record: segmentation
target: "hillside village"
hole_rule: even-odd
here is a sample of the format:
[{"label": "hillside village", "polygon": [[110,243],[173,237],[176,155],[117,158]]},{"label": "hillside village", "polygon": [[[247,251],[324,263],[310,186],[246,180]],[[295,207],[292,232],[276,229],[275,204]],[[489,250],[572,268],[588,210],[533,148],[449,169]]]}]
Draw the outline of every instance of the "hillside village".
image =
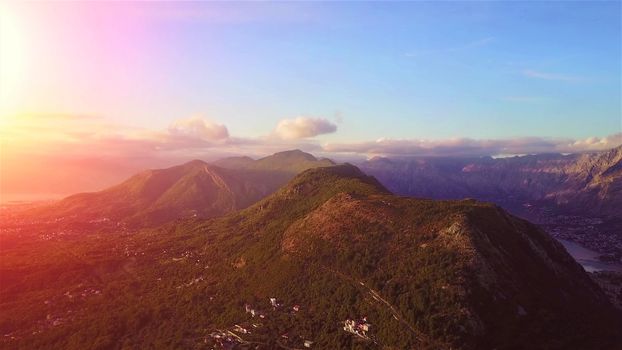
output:
[{"label": "hillside village", "polygon": [[523,204],[524,217],[537,223],[548,233],[555,238],[572,241],[601,254],[601,260],[605,262],[622,262],[622,220],[619,218],[586,216],[578,215],[560,214],[548,207],[543,207],[527,202]]},{"label": "hillside village", "polygon": [[[268,303],[244,304],[244,310],[246,318],[225,329],[215,329],[203,338],[203,342],[211,349],[234,349],[254,346],[261,348],[271,345],[284,349],[305,349],[313,348],[315,343],[311,334],[301,333],[296,329],[298,319],[308,317],[303,308],[299,304],[287,305],[281,302],[274,297],[270,297]],[[370,332],[372,325],[365,318],[344,320],[342,330],[360,341],[377,344]],[[335,332],[339,332],[339,327],[335,326]]]}]

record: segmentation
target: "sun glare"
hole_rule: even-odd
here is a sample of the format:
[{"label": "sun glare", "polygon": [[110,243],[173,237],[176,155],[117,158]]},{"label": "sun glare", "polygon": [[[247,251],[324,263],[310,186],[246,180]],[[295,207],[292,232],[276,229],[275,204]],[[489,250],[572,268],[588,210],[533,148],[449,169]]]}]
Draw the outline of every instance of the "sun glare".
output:
[{"label": "sun glare", "polygon": [[11,110],[11,103],[15,103],[20,97],[25,89],[25,83],[27,71],[28,55],[25,35],[26,31],[24,27],[24,23],[20,21],[14,10],[7,5],[0,4],[0,118],[5,119],[7,110]]}]

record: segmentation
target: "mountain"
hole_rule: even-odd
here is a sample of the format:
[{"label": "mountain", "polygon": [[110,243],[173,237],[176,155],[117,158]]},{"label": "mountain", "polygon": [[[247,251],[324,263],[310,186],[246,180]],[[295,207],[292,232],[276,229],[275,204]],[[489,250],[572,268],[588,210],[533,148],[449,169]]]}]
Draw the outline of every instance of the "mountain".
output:
[{"label": "mountain", "polygon": [[249,157],[232,157],[219,160],[213,163],[216,165],[224,168],[240,170],[239,169],[260,171],[281,172],[291,174],[295,174],[308,169],[323,166],[330,166],[336,164],[328,159],[318,159],[312,155],[299,150],[292,150],[290,151],[279,152],[269,156],[256,160]]},{"label": "mountain", "polygon": [[378,158],[359,164],[362,170],[376,177],[391,190],[402,195],[442,199],[456,199],[469,197],[499,203],[512,209],[521,207],[525,202],[541,202],[563,212],[610,216],[619,216],[618,208],[622,205],[622,145],[606,152],[564,155],[556,154],[534,155],[494,159],[489,157],[477,158],[419,158],[397,159]]},{"label": "mountain", "polygon": [[[305,339],[320,349],[613,349],[622,346],[621,319],[602,292],[558,242],[530,223],[515,217],[494,205],[470,200],[438,201],[399,197],[391,194],[382,184],[353,166],[347,164],[304,171],[275,193],[241,211],[213,220],[190,219],[131,234],[94,235],[78,240],[59,238],[35,244],[21,238],[14,244],[5,245],[0,271],[5,277],[1,286],[0,330],[5,336],[1,341],[9,348],[220,348],[303,348]],[[359,336],[343,330],[347,319],[353,320]],[[19,267],[32,260],[28,269]]]},{"label": "mountain", "polygon": [[[350,164],[306,171],[273,195],[232,217],[227,239],[245,243],[227,250],[234,265],[235,284],[249,293],[267,297],[274,294],[290,302],[305,305],[318,313],[312,317],[317,324],[331,325],[348,318],[364,315],[374,322],[375,342],[387,348],[567,348],[574,345],[583,348],[605,348],[621,342],[617,329],[603,320],[620,324],[605,296],[560,244],[534,225],[510,215],[497,206],[473,201],[437,201],[395,197],[376,180]],[[324,348],[335,348],[343,340],[337,335],[324,335]]]},{"label": "mountain", "polygon": [[48,207],[41,208],[37,214],[45,216],[85,221],[103,219],[141,223],[159,224],[180,217],[187,217],[195,215],[202,217],[210,217],[219,216],[250,204],[267,194],[261,191],[245,179],[229,171],[198,160],[194,160],[179,166],[163,169],[148,170],[140,173],[117,185],[99,192],[72,195]]},{"label": "mountain", "polygon": [[597,213],[602,213],[620,217],[620,212],[618,208],[622,207],[622,145],[606,152],[580,155],[577,160],[566,168],[567,179],[558,191],[549,195],[547,199],[551,199],[561,206],[566,207],[576,212],[580,212],[586,210]]},{"label": "mountain", "polygon": [[28,216],[43,219],[56,219],[61,218],[65,221],[77,221],[82,222],[103,220],[120,221],[139,226],[153,226],[179,218],[189,217],[210,218],[224,215],[246,207],[276,190],[299,172],[312,167],[332,165],[330,160],[318,160],[311,155],[300,151],[286,151],[254,161],[249,158],[230,158],[215,162],[220,166],[196,160],[174,167],[144,171],[113,187],[97,192],[72,195],[54,204],[25,213]]}]

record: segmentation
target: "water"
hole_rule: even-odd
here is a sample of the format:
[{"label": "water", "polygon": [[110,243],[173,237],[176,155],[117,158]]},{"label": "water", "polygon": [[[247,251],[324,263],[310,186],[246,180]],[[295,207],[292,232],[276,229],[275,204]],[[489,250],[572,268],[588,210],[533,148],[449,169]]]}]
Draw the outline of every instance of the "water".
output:
[{"label": "water", "polygon": [[599,253],[586,248],[575,242],[563,239],[558,239],[559,242],[562,243],[568,252],[587,272],[604,271],[611,271],[622,272],[622,263],[606,263],[598,260]]}]

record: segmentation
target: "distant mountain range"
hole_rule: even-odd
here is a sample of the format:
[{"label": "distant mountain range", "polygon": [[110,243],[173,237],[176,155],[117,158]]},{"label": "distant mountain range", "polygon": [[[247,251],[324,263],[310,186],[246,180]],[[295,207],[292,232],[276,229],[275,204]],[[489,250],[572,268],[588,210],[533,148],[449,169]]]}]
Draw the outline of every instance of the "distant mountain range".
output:
[{"label": "distant mountain range", "polygon": [[[472,198],[499,204],[515,213],[522,214],[525,206],[545,207],[564,213],[621,218],[619,210],[622,206],[622,146],[606,152],[568,155],[554,154],[501,158],[452,158],[434,157],[412,158],[377,158],[357,164],[364,172],[374,176],[393,193],[407,196],[436,199],[453,199]],[[208,163],[197,160],[166,169],[147,170],[132,177],[120,184],[99,192],[75,194],[51,205],[27,212],[41,219],[62,219],[67,221],[114,220],[137,226],[153,226],[184,217],[213,218],[244,208],[272,193],[298,173],[309,168],[331,166],[334,162],[328,159],[317,159],[313,155],[297,150],[282,152],[257,160],[247,157],[231,157]]]},{"label": "distant mountain range", "polygon": [[308,168],[334,165],[332,161],[324,159],[319,160],[309,154],[297,150],[282,152],[257,160],[245,157],[223,159],[212,164],[197,160],[169,168],[144,171],[113,187],[97,192],[75,194],[51,205],[29,212],[39,219],[52,218],[61,218],[66,221],[113,220],[141,226],[152,226],[176,219],[187,217],[210,218],[220,216],[248,206],[276,190],[299,172]]},{"label": "distant mountain range", "polygon": [[602,216],[622,216],[622,146],[604,152],[566,155],[556,154],[534,155],[494,159],[490,157],[476,158],[409,158],[399,159],[377,158],[358,164],[363,171],[374,176],[392,191],[402,195],[439,199],[473,198],[500,204],[511,209],[517,209],[526,203],[548,206],[565,213],[575,213]]},{"label": "distant mountain range", "polygon": [[[606,152],[568,155],[554,154],[501,158],[452,158],[434,157],[412,158],[377,158],[357,164],[364,172],[374,176],[393,193],[407,196],[436,199],[453,199],[472,198],[496,203],[516,213],[522,214],[525,205],[551,208],[563,213],[599,216],[621,217],[619,210],[622,206],[622,146]],[[153,226],[184,217],[213,218],[247,207],[273,192],[300,172],[310,168],[335,165],[330,159],[317,159],[313,155],[297,150],[282,152],[257,160],[247,157],[231,157],[208,163],[197,160],[166,169],[147,170],[132,177],[120,184],[102,191],[73,195],[51,205],[27,212],[41,219],[61,219],[69,221],[83,221],[107,219],[139,226]]]},{"label": "distant mountain range", "polygon": [[324,158],[318,159],[312,155],[298,150],[291,150],[273,154],[273,155],[256,160],[249,157],[234,157],[226,158],[213,162],[214,165],[229,169],[242,170],[264,171],[272,173],[280,173],[287,174],[291,178],[292,174],[297,174],[307,169],[324,166],[330,166],[335,164],[332,160]]},{"label": "distant mountain range", "polygon": [[[272,194],[245,209],[213,220],[184,219],[152,230],[142,230],[130,235],[98,235],[80,240],[52,240],[37,251],[37,245],[20,241],[7,249],[0,268],[6,279],[0,294],[13,300],[5,304],[0,330],[15,339],[8,348],[145,348],[198,348],[225,342],[225,348],[303,348],[303,340],[310,340],[317,349],[612,349],[622,345],[621,319],[605,296],[560,244],[537,227],[511,215],[497,206],[471,200],[441,201],[399,197],[391,194],[380,182],[350,164],[307,169]],[[143,175],[120,187],[130,195],[153,192],[133,189],[173,188],[188,175],[146,185],[156,175]],[[183,173],[204,172],[209,184],[221,182],[222,175],[201,162],[192,162],[174,170]],[[350,333],[344,327],[345,320],[363,320],[370,325],[364,335]],[[37,264],[23,270],[21,261],[30,261],[29,254],[36,257]],[[220,194],[221,187],[208,193]]]}]

